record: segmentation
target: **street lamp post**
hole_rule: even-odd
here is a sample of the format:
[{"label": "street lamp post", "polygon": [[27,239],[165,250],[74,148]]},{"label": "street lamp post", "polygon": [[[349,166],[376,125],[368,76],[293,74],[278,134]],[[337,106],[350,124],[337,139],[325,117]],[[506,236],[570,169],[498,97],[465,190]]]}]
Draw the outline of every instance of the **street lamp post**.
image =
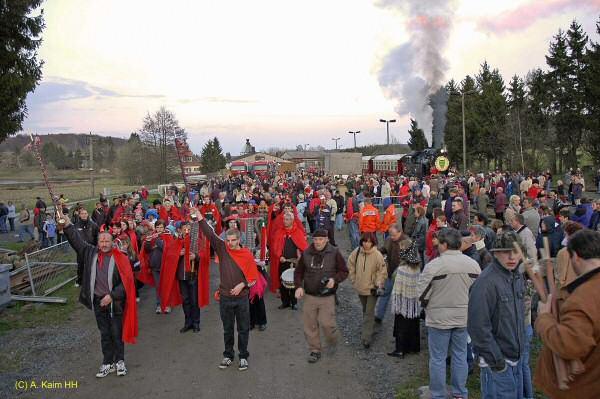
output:
[{"label": "street lamp post", "polygon": [[354,148],[358,147],[357,146],[356,143],[356,135],[360,133],[360,131],[350,131],[347,133],[352,134],[353,134],[354,138]]},{"label": "street lamp post", "polygon": [[338,147],[338,141],[342,138],[338,137],[336,138],[332,138],[333,141],[335,141],[335,148],[337,151]]},{"label": "street lamp post", "polygon": [[383,119],[378,120],[383,123],[386,123],[387,139],[387,145],[391,144],[390,143],[389,127],[389,123],[394,123],[397,121],[394,119],[387,120]]}]

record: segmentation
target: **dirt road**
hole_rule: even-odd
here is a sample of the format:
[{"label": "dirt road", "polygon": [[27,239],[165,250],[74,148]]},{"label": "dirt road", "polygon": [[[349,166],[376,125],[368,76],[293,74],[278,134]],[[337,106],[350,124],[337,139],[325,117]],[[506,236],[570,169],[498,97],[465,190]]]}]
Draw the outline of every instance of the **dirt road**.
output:
[{"label": "dirt road", "polygon": [[[180,307],[169,315],[154,315],[153,288],[142,289],[139,310],[140,333],[137,345],[127,345],[125,355],[129,374],[125,377],[109,376],[100,380],[94,377],[101,362],[99,336],[92,313],[82,307],[78,308],[71,320],[62,328],[45,331],[43,327],[3,337],[0,347],[3,351],[22,344],[29,345],[22,355],[22,369],[1,378],[2,394],[35,398],[179,398],[189,396],[197,398],[356,398],[392,398],[394,391],[424,360],[423,354],[409,357],[400,361],[388,357],[385,353],[392,349],[392,318],[388,315],[371,348],[365,351],[360,344],[360,323],[362,318],[359,301],[349,282],[344,282],[339,291],[338,321],[341,337],[337,351],[333,356],[325,356],[316,364],[307,364],[307,349],[302,330],[301,311],[277,310],[279,300],[270,294],[266,295],[268,326],[266,331],[253,330],[249,339],[250,369],[243,372],[237,371],[237,362],[227,370],[218,370],[217,365],[222,358],[223,344],[222,326],[218,311],[218,304],[213,303],[201,311],[201,332],[180,334],[179,329],[183,324],[183,315]],[[14,384],[20,379],[36,382],[37,389],[16,392]],[[337,234],[343,254],[347,255],[348,243],[346,230]],[[41,389],[42,380],[62,382],[63,387]],[[65,381],[76,381],[78,387],[69,389],[63,386]],[[213,265],[212,287],[217,284],[217,266]]]}]

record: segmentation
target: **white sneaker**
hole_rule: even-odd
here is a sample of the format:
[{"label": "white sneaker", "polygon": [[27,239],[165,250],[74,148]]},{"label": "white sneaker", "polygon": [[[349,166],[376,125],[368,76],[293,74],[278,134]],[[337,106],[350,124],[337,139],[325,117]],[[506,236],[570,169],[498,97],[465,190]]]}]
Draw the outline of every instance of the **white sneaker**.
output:
[{"label": "white sneaker", "polygon": [[125,364],[123,360],[121,360],[117,362],[116,367],[117,376],[124,376],[127,374],[127,370]]},{"label": "white sneaker", "polygon": [[160,305],[157,305],[156,310],[155,308],[155,312],[156,314],[160,314],[162,313]]},{"label": "white sneaker", "polygon": [[241,371],[245,371],[247,370],[249,365],[247,359],[240,359],[238,370]]},{"label": "white sneaker", "polygon": [[225,369],[229,367],[232,364],[233,360],[229,358],[225,357],[221,362],[218,367],[220,368],[218,369]]},{"label": "white sneaker", "polygon": [[96,375],[97,378],[103,378],[110,374],[111,373],[115,372],[115,365],[113,364],[102,364],[100,367],[99,371]]},{"label": "white sneaker", "polygon": [[166,307],[165,309],[165,313],[167,314],[171,313],[171,307]]}]

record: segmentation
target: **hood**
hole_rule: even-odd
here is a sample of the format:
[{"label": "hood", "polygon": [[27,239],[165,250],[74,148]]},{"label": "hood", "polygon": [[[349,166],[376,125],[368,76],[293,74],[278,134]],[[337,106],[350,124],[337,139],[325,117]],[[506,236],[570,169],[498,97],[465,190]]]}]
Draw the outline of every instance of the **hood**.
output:
[{"label": "hood", "polygon": [[554,217],[550,216],[547,216],[542,219],[542,222],[546,225],[547,229],[547,234],[553,234],[556,230],[556,221]]}]

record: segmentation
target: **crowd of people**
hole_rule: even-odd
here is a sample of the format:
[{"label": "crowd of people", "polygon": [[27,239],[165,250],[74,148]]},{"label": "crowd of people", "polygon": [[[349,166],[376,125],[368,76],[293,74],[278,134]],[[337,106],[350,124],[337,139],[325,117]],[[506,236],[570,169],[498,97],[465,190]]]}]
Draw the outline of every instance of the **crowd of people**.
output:
[{"label": "crowd of people", "polygon": [[[387,315],[393,319],[394,346],[387,355],[398,359],[421,350],[421,322],[425,324],[429,354],[429,386],[432,398],[446,398],[446,368],[449,363],[453,398],[467,398],[466,379],[479,366],[483,398],[534,398],[533,383],[551,398],[591,398],[600,391],[597,338],[600,334],[600,325],[594,316],[599,303],[600,265],[600,202],[586,199],[582,175],[571,171],[560,182],[548,173],[524,176],[518,173],[474,173],[463,176],[432,175],[425,178],[398,176],[330,176],[323,174],[281,174],[270,177],[230,176],[183,189],[172,186],[162,198],[151,201],[146,188],[112,200],[101,197],[90,216],[85,208],[77,207],[70,217],[61,209],[56,235],[69,241],[78,254],[78,283],[81,287],[80,301],[94,311],[101,334],[103,361],[97,376],[126,375],[123,342],[134,342],[137,331],[137,302],[142,285],[155,287],[156,314],[168,313],[181,304],[185,316],[180,332],[200,332],[200,308],[209,304],[211,296],[218,301],[223,328],[225,349],[219,367],[225,369],[233,363],[236,323],[238,332],[239,370],[248,369],[249,330],[267,330],[267,314],[263,297],[268,289],[280,298],[280,309],[296,310],[302,301],[302,322],[308,348],[308,363],[318,362],[324,349],[334,350],[337,342],[336,307],[338,285],[348,278],[362,306],[361,344],[368,350]],[[529,367],[532,335],[537,334],[544,345],[534,376]],[[210,295],[209,268],[212,259],[219,264],[219,289]],[[346,252],[337,245],[341,234],[347,233],[351,248]],[[51,230],[41,226],[48,242]]]}]

